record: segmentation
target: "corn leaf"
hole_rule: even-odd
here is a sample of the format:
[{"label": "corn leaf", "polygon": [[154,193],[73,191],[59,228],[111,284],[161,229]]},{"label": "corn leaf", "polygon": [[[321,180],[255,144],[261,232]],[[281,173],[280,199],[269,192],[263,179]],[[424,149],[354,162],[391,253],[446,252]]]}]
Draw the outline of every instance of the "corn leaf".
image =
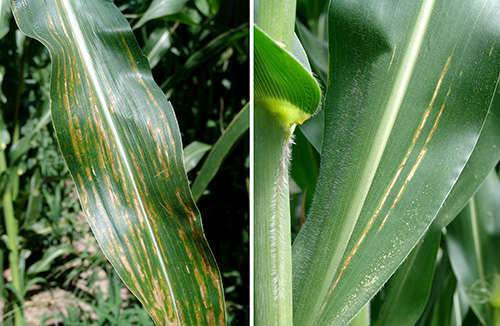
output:
[{"label": "corn leaf", "polygon": [[418,320],[425,308],[428,301],[437,261],[439,247],[441,238],[441,230],[435,228],[431,228],[414,249],[407,259],[384,287],[380,300],[380,306],[376,314],[372,311],[372,325],[376,326],[409,325],[414,325]]},{"label": "corn leaf", "polygon": [[361,4],[340,0],[331,2],[329,9],[329,79],[324,109],[325,124],[320,173],[311,211],[293,246],[294,292],[294,325],[346,325],[382,286],[404,260],[431,224],[463,170],[478,140],[496,89],[500,68],[500,4],[495,1],[442,1],[438,0],[408,1],[366,1]]},{"label": "corn leaf", "polygon": [[192,187],[193,198],[198,202],[199,199],[210,182],[214,177],[219,169],[223,161],[229,152],[241,137],[249,128],[249,106],[245,105],[241,111],[236,115],[213,146],[201,168],[198,175],[194,181]]},{"label": "corn leaf", "polygon": [[160,61],[171,48],[171,32],[170,28],[165,27],[161,27],[154,30],[150,35],[143,49],[144,54],[147,56],[151,69],[153,69]]},{"label": "corn leaf", "polygon": [[312,67],[314,71],[317,76],[321,81],[323,85],[326,85],[328,73],[328,43],[324,40],[315,35],[303,24],[297,19],[296,24],[298,34],[303,43]]},{"label": "corn leaf", "polygon": [[187,5],[187,0],[154,0],[139,21],[134,25],[134,30],[142,26],[149,21],[158,18],[177,14]]},{"label": "corn leaf", "polygon": [[500,244],[500,181],[495,170],[492,170],[478,192],[471,199],[466,207],[447,228],[447,241],[451,264],[460,285],[464,289],[473,310],[481,322],[486,325],[494,325],[493,318],[495,309],[491,302],[494,298],[494,288],[500,279],[500,259],[496,253]]},{"label": "corn leaf", "polygon": [[[266,107],[280,120],[287,124],[301,124],[308,119],[317,109],[320,99],[320,89],[316,81],[312,76],[310,69],[293,56],[281,46],[273,40],[262,30],[258,26],[254,26],[255,50],[255,100],[257,104],[262,103],[266,103]],[[294,52],[301,53],[302,61],[307,60],[304,53],[297,49],[302,47],[296,38],[294,48]],[[281,103],[287,103],[286,111]]]},{"label": "corn leaf", "polygon": [[[447,297],[446,288],[451,279],[455,280],[456,279],[453,273],[448,257],[448,252],[445,245],[442,252],[438,257],[431,287],[431,291],[425,308],[418,321],[413,325],[418,326],[426,326],[431,325],[431,320],[436,317],[433,317],[440,313],[439,301],[445,301],[441,298]],[[465,306],[465,310],[469,309]],[[466,323],[462,325],[470,325]]]},{"label": "corn leaf", "polygon": [[475,193],[486,178],[489,173],[500,160],[500,92],[497,91],[482,131],[476,146],[468,162],[435,220],[435,227],[442,228],[447,226],[460,212],[467,204],[469,199]]},{"label": "corn leaf", "polygon": [[158,325],[225,325],[225,314],[221,280],[216,264],[203,234],[200,215],[191,195],[183,161],[181,138],[172,108],[159,87],[154,83],[146,59],[141,52],[126,20],[111,1],[95,0],[48,0],[20,1],[14,0],[12,4],[13,12],[20,29],[26,34],[42,42],[49,51],[52,59],[51,82],[50,90],[52,117],[61,149],[77,188],[81,203],[93,231],[103,251],[124,282],[143,304]]},{"label": "corn leaf", "polygon": [[8,32],[10,28],[10,14],[9,1],[7,0],[0,0],[0,39],[2,39]]},{"label": "corn leaf", "polygon": [[[435,234],[441,234],[441,229],[449,224],[463,207],[469,202],[469,197],[476,192],[488,174],[498,162],[500,155],[500,100],[497,92],[491,106],[484,126],[476,146],[468,162],[426,235],[421,241],[428,242],[439,241],[440,238],[436,238]],[[396,294],[400,297],[392,304],[388,302],[382,306],[374,325],[388,325],[392,322],[396,324],[400,324],[411,320],[409,316],[419,313],[422,303],[427,302],[427,298],[420,294],[430,287],[433,280],[434,271],[431,267],[438,253],[439,247],[421,243],[414,248],[405,262],[391,278],[383,290],[384,301]],[[406,268],[409,264],[413,265],[410,271]]]},{"label": "corn leaf", "polygon": [[245,24],[227,31],[217,36],[204,46],[194,53],[188,58],[183,66],[176,70],[174,74],[168,77],[165,82],[161,86],[161,88],[166,91],[170,89],[175,85],[182,82],[186,78],[190,76],[197,68],[227,49],[233,43],[240,39],[248,36],[248,26]]},{"label": "corn leaf", "polygon": [[184,149],[184,160],[185,164],[186,172],[189,172],[196,167],[203,157],[208,150],[209,152],[212,146],[208,144],[197,141],[195,141],[187,145]]}]

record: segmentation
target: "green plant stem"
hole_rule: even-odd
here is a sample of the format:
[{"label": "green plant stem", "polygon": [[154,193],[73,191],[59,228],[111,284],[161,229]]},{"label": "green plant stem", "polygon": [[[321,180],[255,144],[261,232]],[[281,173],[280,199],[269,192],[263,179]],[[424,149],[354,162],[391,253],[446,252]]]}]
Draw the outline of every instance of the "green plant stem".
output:
[{"label": "green plant stem", "polygon": [[254,138],[254,227],[254,242],[255,322],[255,326],[270,325],[279,325],[288,326],[292,325],[292,294],[291,235],[288,178],[288,169],[290,157],[290,149],[291,137],[294,127],[288,128],[272,115],[263,104],[256,100],[254,115],[254,125],[255,129]]},{"label": "green plant stem", "polygon": [[[17,197],[19,190],[19,178],[18,171],[14,171],[16,172],[11,174],[4,193],[2,199],[5,227],[8,240],[8,247],[9,253],[8,257],[10,270],[11,270],[12,282],[13,287],[21,294],[21,282],[19,266],[19,251],[16,240],[18,235],[19,226],[14,211],[14,201]],[[19,115],[21,107],[21,96],[24,85],[24,72],[28,56],[28,49],[31,42],[29,38],[25,38],[23,45],[23,50],[22,55],[18,64],[19,66],[18,83],[16,86],[16,91],[13,105],[14,111],[14,123],[12,135],[12,144],[14,144],[20,139],[20,126]],[[14,326],[22,326],[23,322],[23,316],[21,307],[16,303],[13,304],[14,318]],[[3,150],[0,155],[0,173],[7,172],[7,164],[5,152]]]},{"label": "green plant stem", "polygon": [[[284,103],[279,104],[255,100],[254,121],[254,244],[255,326],[270,325],[292,326],[293,320],[291,237],[289,190],[288,181],[291,139],[295,126],[284,123],[281,117],[271,113],[281,111],[281,104],[285,105],[283,112],[288,112],[289,107]],[[258,25],[276,42],[282,47],[291,53],[293,49],[293,41],[295,20],[296,0],[260,0],[258,10]],[[265,107],[269,105],[274,108]]]},{"label": "green plant stem", "polygon": [[[15,217],[14,210],[11,187],[11,184],[7,183],[7,187],[3,195],[2,200],[4,219],[8,241],[8,247],[9,253],[8,257],[10,269],[11,270],[12,282],[13,287],[21,293],[21,283],[19,269],[19,252],[16,240],[18,233],[18,222]],[[15,326],[22,326],[23,318],[21,308],[16,302],[13,306],[15,321]],[[0,154],[0,173],[7,172],[7,164],[4,150]]]},{"label": "green plant stem", "polygon": [[258,25],[263,30],[274,40],[281,43],[284,48],[290,52],[293,52],[293,39],[295,23],[296,7],[296,0],[260,0],[258,4]]}]

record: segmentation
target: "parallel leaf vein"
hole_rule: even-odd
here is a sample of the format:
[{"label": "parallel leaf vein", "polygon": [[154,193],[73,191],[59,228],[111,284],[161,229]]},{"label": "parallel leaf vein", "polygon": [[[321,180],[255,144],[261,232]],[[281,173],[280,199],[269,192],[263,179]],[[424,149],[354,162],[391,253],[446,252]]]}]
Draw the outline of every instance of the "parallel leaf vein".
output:
[{"label": "parallel leaf vein", "polygon": [[[350,226],[346,228],[340,238],[344,238],[351,234],[364,204],[387,143],[392,132],[393,127],[401,107],[411,77],[413,73],[426,31],[429,24],[435,0],[425,0],[420,9],[416,22],[400,67],[395,80],[390,96],[383,112],[382,119],[375,136],[373,144],[364,163],[363,169],[352,200],[355,204],[350,207],[347,213],[345,219],[352,222]],[[330,274],[333,274],[338,268],[344,249],[337,251],[330,262],[328,269]],[[323,311],[338,281],[334,281],[329,287],[329,289],[325,296],[318,315]]]},{"label": "parallel leaf vein", "polygon": [[[139,205],[140,211],[144,216],[148,216],[146,209],[143,202],[130,165],[123,144],[109,108],[110,106],[102,89],[100,80],[91,58],[91,55],[80,27],[80,24],[72,7],[71,0],[61,0],[64,9],[68,20],[69,26],[76,41],[83,65],[88,74],[91,83],[94,87],[93,88],[96,92],[97,99],[100,105],[110,132],[115,141],[117,150],[125,166],[125,172],[130,179],[131,184]],[[158,257],[158,261],[161,267],[161,271],[166,281],[169,288],[170,295],[174,296],[175,292],[173,291],[169,276],[167,272],[164,260],[159,251],[155,251]],[[147,229],[154,247],[159,248],[159,245],[149,219],[145,218]],[[178,310],[176,304],[173,304],[177,320],[180,320]],[[63,32],[67,34],[65,24],[62,24]],[[171,297],[171,301],[176,302],[175,297]]]}]

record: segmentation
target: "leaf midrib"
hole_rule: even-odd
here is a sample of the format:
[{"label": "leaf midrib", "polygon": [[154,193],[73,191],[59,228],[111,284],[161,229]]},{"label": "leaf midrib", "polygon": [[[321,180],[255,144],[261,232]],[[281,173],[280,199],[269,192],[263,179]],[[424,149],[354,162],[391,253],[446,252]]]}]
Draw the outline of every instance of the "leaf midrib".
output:
[{"label": "leaf midrib", "polygon": [[[134,178],[134,175],[131,168],[125,151],[109,109],[109,104],[102,90],[101,84],[93,65],[89,50],[77,19],[71,4],[71,0],[61,0],[68,19],[70,29],[76,41],[75,44],[79,50],[82,58],[84,67],[88,72],[89,82],[93,85],[96,92],[96,96],[103,110],[105,119],[108,125],[110,131],[114,139],[120,156],[125,166],[125,172],[128,176],[132,185],[135,194],[140,207],[141,212],[145,217],[145,221],[151,240],[156,248],[160,248],[154,233],[150,222],[141,196]],[[162,273],[168,286],[177,320],[180,320],[178,310],[175,303],[176,299],[164,261],[160,250],[156,250],[156,255],[160,264]]]},{"label": "leaf midrib", "polygon": [[[401,106],[421,48],[422,44],[430,19],[435,0],[424,0],[417,17],[411,37],[393,86],[381,120],[368,155],[364,163],[363,170],[355,191],[355,194],[350,202],[354,204],[349,207],[346,216],[342,219],[349,222],[344,228],[339,238],[345,240],[350,238],[365,202],[376,172],[386,147]],[[322,304],[326,303],[333,289],[333,277],[338,269],[347,244],[347,240],[344,246],[337,246],[329,265],[327,275],[333,276],[324,279],[322,292],[325,297]],[[317,310],[316,323],[321,315],[322,308]]]}]

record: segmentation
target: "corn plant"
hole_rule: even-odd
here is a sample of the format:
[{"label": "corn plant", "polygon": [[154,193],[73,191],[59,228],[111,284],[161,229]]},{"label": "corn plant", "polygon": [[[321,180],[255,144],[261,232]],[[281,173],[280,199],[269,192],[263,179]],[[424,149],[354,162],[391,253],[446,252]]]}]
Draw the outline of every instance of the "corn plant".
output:
[{"label": "corn plant", "polygon": [[[254,218],[255,237],[254,300],[256,325],[367,325],[370,321],[376,325],[447,325],[451,323],[451,307],[458,288],[448,260],[446,245],[441,242],[442,232],[458,214],[499,160],[499,106],[495,97],[500,70],[500,7],[498,1],[330,1],[298,2],[297,38],[294,34],[295,1],[261,1],[256,12],[255,41],[255,186]],[[480,283],[476,290],[487,295],[469,299],[475,320],[487,324],[498,323],[498,275],[497,262],[479,270]],[[289,149],[293,131],[297,129],[296,148],[292,147],[292,177],[302,189],[298,232],[292,244],[288,179]],[[455,272],[463,288],[474,279],[469,272],[465,279]],[[459,312],[452,316],[458,324],[467,317]],[[476,231],[468,243],[481,238]],[[470,211],[478,211],[472,199]],[[440,247],[446,252],[444,256],[437,255]],[[320,102],[318,84],[323,88]],[[387,282],[378,296],[369,303]],[[319,101],[320,109],[313,115]],[[474,212],[472,221],[478,221]]]},{"label": "corn plant", "polygon": [[[0,249],[0,270],[4,276],[5,270],[10,269],[10,282],[5,282],[3,276],[0,278],[0,297],[7,299],[6,309],[9,315],[14,315],[16,319],[21,320],[22,314],[20,308],[30,285],[43,282],[43,280],[35,275],[27,275],[26,259],[30,256],[30,251],[20,248],[20,230],[32,224],[39,214],[42,196],[41,191],[44,181],[41,175],[41,171],[47,172],[47,175],[62,175],[59,162],[46,160],[33,169],[32,163],[45,149],[45,154],[49,156],[54,153],[52,148],[41,149],[37,154],[36,146],[40,144],[40,135],[46,135],[45,128],[50,120],[50,113],[45,101],[49,90],[45,88],[33,89],[23,81],[24,71],[29,66],[28,57],[25,53],[30,50],[36,52],[30,41],[20,37],[16,39],[9,33],[10,27],[10,14],[6,9],[9,3],[4,1],[1,5],[0,38],[3,44],[11,45],[12,51],[2,51],[0,67],[0,82],[2,86],[0,93],[0,159],[2,223],[0,232],[4,235],[2,245]],[[32,81],[43,82],[47,78],[42,74],[32,73]],[[30,96],[23,101],[23,88],[29,89]],[[23,114],[20,109],[23,103],[28,103],[27,107],[29,112]],[[28,203],[22,210],[19,206],[18,202]],[[46,188],[52,188],[51,182],[46,182]],[[51,139],[45,139],[46,144],[50,144]],[[43,67],[43,59],[37,62]],[[28,152],[35,153],[29,156]],[[60,183],[54,187],[60,187]]]},{"label": "corn plant", "polygon": [[[61,150],[76,185],[82,206],[93,232],[106,256],[124,282],[145,307],[157,325],[226,325],[224,294],[219,271],[202,230],[201,219],[188,183],[179,129],[171,106],[163,92],[153,80],[150,69],[161,58],[158,47],[147,48],[148,59],[141,51],[126,20],[112,2],[97,0],[93,1],[11,1],[12,14],[22,32],[39,41],[48,49],[52,60],[50,96],[52,118]],[[200,197],[220,165],[221,161],[248,126],[248,110],[245,106],[214,146],[193,186],[196,199]],[[137,28],[156,17],[174,15],[189,24],[189,17],[179,12],[186,2],[154,1],[149,9],[136,24]],[[246,35],[244,26],[222,35],[206,46],[214,49]],[[183,68],[184,75],[201,61],[199,56],[210,51],[202,51]],[[172,86],[181,76],[166,81],[162,88],[171,91]],[[22,324],[21,307],[17,307],[16,325]],[[214,9],[202,7],[201,11]]]}]

